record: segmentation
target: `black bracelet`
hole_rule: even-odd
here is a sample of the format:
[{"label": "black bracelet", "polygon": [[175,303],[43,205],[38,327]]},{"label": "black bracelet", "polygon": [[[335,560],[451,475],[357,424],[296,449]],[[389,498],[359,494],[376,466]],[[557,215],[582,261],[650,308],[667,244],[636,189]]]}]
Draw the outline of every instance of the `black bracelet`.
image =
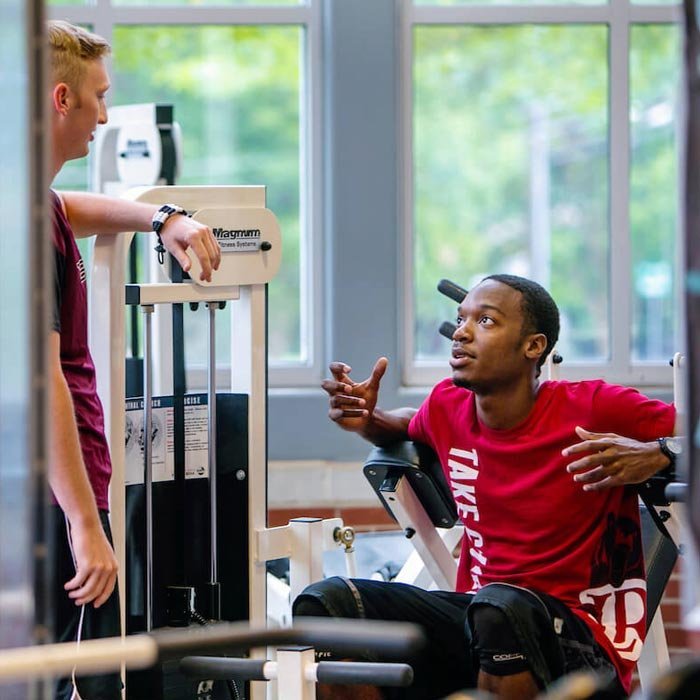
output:
[{"label": "black bracelet", "polygon": [[154,249],[158,255],[158,260],[161,265],[164,263],[164,257],[166,250],[162,241],[161,235],[161,231],[166,221],[173,215],[179,214],[188,216],[187,211],[183,208],[173,204],[165,204],[160,207],[154,216],[152,222],[152,230],[156,233],[158,242]]}]

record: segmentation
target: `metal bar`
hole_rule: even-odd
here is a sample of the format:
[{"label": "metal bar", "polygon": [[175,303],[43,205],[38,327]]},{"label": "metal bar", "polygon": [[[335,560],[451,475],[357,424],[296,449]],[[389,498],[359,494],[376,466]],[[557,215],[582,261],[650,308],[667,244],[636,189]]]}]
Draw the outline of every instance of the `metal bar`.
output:
[{"label": "metal bar", "polygon": [[252,627],[247,623],[216,624],[205,628],[194,628],[135,635],[124,638],[118,637],[83,641],[79,645],[74,642],[51,644],[0,650],[0,684],[19,679],[41,676],[66,676],[77,665],[81,674],[88,672],[103,672],[118,669],[123,663],[130,668],[145,668],[170,659],[179,659],[189,654],[244,651],[252,648],[288,644],[311,644],[345,654],[361,653],[369,645],[379,653],[399,657],[419,651],[424,644],[424,635],[416,625],[405,623],[391,623],[368,620],[310,620],[285,629],[268,629],[264,627]]},{"label": "metal bar", "polygon": [[118,670],[123,663],[128,667],[134,669],[149,667],[155,663],[158,657],[156,640],[144,634],[126,638],[119,637],[82,641],[79,646],[75,642],[8,649],[0,651],[0,685],[15,679],[69,675],[75,667],[79,668],[81,674],[103,672]]},{"label": "metal bar", "polygon": [[207,389],[208,403],[208,459],[210,502],[210,562],[211,582],[217,582],[218,569],[217,548],[217,491],[216,430],[216,350],[215,346],[216,336],[215,313],[219,306],[218,302],[208,303],[209,317],[208,365]]},{"label": "metal bar", "polygon": [[126,285],[126,304],[141,305],[186,303],[191,302],[208,303],[214,301],[226,301],[238,299],[240,295],[240,287],[236,285],[217,287],[206,287],[187,281],[180,283],[156,283],[130,284]]},{"label": "metal bar", "polygon": [[145,604],[146,630],[151,632],[153,624],[153,513],[152,490],[153,475],[152,468],[152,337],[152,315],[154,307],[149,305],[141,307],[144,315],[144,337],[143,342],[144,362],[144,479],[146,514],[146,589]]}]

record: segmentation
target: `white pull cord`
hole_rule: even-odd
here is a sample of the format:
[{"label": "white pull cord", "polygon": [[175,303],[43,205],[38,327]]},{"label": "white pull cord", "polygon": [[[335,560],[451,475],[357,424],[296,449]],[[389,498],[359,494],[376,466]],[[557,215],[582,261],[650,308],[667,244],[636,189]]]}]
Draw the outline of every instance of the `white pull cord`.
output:
[{"label": "white pull cord", "polygon": [[[72,543],[70,525],[67,517],[65,520],[68,543],[74,565],[74,568],[77,574],[77,563]],[[76,638],[76,650],[80,645],[86,604],[82,604],[81,609]],[[78,691],[76,677],[76,665],[74,665],[71,674],[71,680],[73,687],[73,691],[70,700],[82,700],[82,699]]]}]

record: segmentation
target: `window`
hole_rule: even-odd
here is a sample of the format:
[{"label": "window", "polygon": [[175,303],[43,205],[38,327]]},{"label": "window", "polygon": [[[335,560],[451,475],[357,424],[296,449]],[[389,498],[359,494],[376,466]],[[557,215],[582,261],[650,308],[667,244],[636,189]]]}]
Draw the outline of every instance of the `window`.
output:
[{"label": "window", "polygon": [[403,86],[405,107],[404,229],[410,234],[405,290],[412,301],[408,306],[408,342],[405,378],[408,384],[431,384],[443,375],[448,341],[438,335],[436,319],[452,319],[455,305],[435,292],[437,281],[445,276],[468,288],[490,273],[507,272],[535,278],[551,291],[562,313],[562,331],[558,347],[565,360],[561,374],[571,378],[601,376],[616,381],[638,384],[669,383],[667,361],[679,347],[679,298],[676,236],[678,188],[676,145],[677,83],[681,76],[676,7],[635,7],[622,0],[613,4],[628,6],[624,14],[607,5],[561,3],[529,8],[526,2],[475,8],[468,2],[422,1],[405,5]]},{"label": "window", "polygon": [[[139,2],[114,0],[111,4],[67,10],[61,5],[60,16],[75,22],[88,23],[111,42],[113,49],[111,104],[150,102],[172,104],[183,134],[183,163],[178,185],[203,184],[267,185],[267,206],[278,216],[283,235],[284,251],[282,268],[269,287],[271,383],[280,385],[307,383],[319,375],[317,352],[314,343],[318,315],[311,313],[315,299],[314,238],[319,206],[313,184],[320,178],[312,164],[317,161],[313,125],[318,120],[316,74],[318,59],[318,0],[306,4],[285,0],[272,4],[252,0],[224,3],[226,8],[170,2],[155,12]],[[186,355],[192,388],[205,381],[201,368],[205,361],[205,314],[186,311],[187,336]],[[83,187],[87,176],[85,163],[76,162],[63,173],[57,187]],[[229,363],[229,312],[224,311],[217,334],[219,364]]]}]

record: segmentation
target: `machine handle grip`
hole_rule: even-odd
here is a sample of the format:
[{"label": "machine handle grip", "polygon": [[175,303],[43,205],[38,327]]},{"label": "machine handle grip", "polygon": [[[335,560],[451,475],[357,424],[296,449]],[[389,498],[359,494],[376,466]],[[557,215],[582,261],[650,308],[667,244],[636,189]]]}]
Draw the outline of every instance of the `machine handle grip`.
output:
[{"label": "machine handle grip", "polygon": [[439,330],[440,335],[447,338],[447,339],[452,340],[453,335],[456,330],[456,325],[450,322],[446,321],[440,325]]},{"label": "machine handle grip", "polygon": [[247,681],[264,681],[269,680],[264,673],[264,667],[267,661],[259,659],[234,658],[203,656],[187,656],[180,661],[179,670],[184,676],[196,679],[219,680],[226,680],[233,679]]},{"label": "machine handle grip", "polygon": [[688,493],[688,484],[681,482],[672,482],[667,484],[664,490],[664,495],[669,502],[686,502]]},{"label": "machine handle grip", "polygon": [[437,286],[438,291],[459,304],[463,301],[467,294],[467,290],[447,279],[441,279]]},{"label": "machine handle grip", "polygon": [[404,687],[411,685],[414,675],[412,667],[408,664],[400,663],[339,662],[324,661],[318,663],[316,676],[319,683],[329,683],[347,685],[359,685],[363,684],[379,686]]}]

